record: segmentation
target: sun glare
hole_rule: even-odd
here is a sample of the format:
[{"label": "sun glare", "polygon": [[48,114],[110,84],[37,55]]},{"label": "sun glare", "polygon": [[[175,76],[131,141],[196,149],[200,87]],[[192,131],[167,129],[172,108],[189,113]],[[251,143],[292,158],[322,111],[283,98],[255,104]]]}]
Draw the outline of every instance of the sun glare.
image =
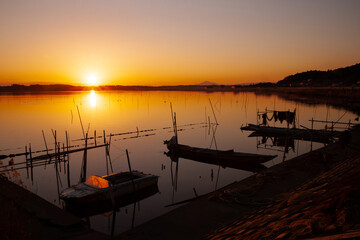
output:
[{"label": "sun glare", "polygon": [[100,83],[97,82],[99,81],[97,76],[94,74],[89,74],[88,76],[87,74],[86,80],[86,84],[89,86],[96,86]]}]

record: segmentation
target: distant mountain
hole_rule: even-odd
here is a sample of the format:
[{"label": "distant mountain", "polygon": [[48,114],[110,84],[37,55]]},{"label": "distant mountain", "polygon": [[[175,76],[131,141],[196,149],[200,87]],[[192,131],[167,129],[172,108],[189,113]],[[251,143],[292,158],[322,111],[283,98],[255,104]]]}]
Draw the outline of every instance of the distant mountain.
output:
[{"label": "distant mountain", "polygon": [[195,85],[200,86],[206,86],[219,85],[217,83],[206,81],[203,82],[199,84],[195,84]]},{"label": "distant mountain", "polygon": [[299,73],[286,77],[282,80],[277,83],[278,86],[354,86],[360,84],[360,64],[355,64],[355,65],[343,68],[339,68],[334,70],[322,71],[318,71],[316,70]]}]

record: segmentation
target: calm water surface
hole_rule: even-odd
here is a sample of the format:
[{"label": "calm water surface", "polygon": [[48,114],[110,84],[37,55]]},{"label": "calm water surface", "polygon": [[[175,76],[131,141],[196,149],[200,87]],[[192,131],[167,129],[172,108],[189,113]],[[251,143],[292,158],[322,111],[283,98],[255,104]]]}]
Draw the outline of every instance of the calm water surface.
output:
[{"label": "calm water surface", "polygon": [[[65,143],[65,130],[69,133],[72,145],[82,145],[84,141],[79,141],[83,136],[77,109],[79,110],[84,128],[91,138],[96,130],[98,137],[105,130],[107,135],[131,132],[135,133],[112,136],[110,151],[114,172],[128,171],[125,149],[128,149],[133,169],[159,176],[158,188],[159,192],[141,201],[135,207],[131,205],[123,207],[116,214],[115,235],[131,228],[133,217],[135,226],[161,215],[179,206],[167,207],[164,206],[194,197],[194,188],[199,196],[249,176],[254,173],[236,169],[225,168],[184,159],[180,159],[177,164],[163,154],[167,150],[163,142],[173,136],[171,117],[170,102],[176,115],[179,132],[179,143],[199,147],[219,149],[262,154],[279,154],[277,158],[265,164],[269,167],[282,161],[284,148],[271,146],[271,140],[263,145],[260,138],[248,138],[249,132],[241,131],[240,126],[257,122],[257,110],[262,111],[266,109],[284,111],[297,109],[297,126],[301,125],[310,128],[311,124],[308,120],[312,118],[333,121],[337,120],[347,111],[324,105],[310,105],[284,100],[276,96],[255,95],[254,93],[217,93],[181,92],[72,92],[68,93],[29,95],[0,95],[0,155],[25,152],[25,146],[31,144],[33,151],[46,149],[41,131],[44,131],[49,149],[55,145],[52,131],[56,130],[58,141]],[[20,175],[10,172],[4,173],[10,178],[50,202],[61,207],[63,203],[58,201],[56,177],[54,165],[35,167],[33,183],[28,176],[26,169],[17,171]],[[88,160],[87,175],[106,175],[105,148],[88,150]],[[89,218],[94,229],[110,234],[113,216],[109,213]],[[83,152],[70,154],[70,176],[71,184],[78,184]],[[294,146],[286,156],[286,160],[322,146],[324,144],[295,141]],[[60,173],[61,183],[60,190],[67,188],[67,177],[63,168]],[[345,122],[356,118],[354,114],[348,112],[340,119]],[[25,156],[14,157],[14,163],[25,161]],[[208,125],[209,118],[212,123],[219,122],[217,128]],[[9,158],[1,160],[1,164],[8,164]],[[315,124],[313,128],[324,128],[322,124]],[[177,186],[174,185],[177,167]],[[287,126],[278,122],[274,126]],[[212,110],[209,99],[211,99],[215,115]],[[88,144],[94,144],[91,139]]]}]

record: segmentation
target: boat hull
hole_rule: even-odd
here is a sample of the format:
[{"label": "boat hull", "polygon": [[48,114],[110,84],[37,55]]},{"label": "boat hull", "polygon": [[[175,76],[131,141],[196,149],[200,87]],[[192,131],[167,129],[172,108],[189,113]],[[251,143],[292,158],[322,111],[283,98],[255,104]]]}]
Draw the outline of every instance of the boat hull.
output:
[{"label": "boat hull", "polygon": [[79,217],[87,217],[96,215],[111,211],[116,210],[120,208],[131,204],[145,199],[159,192],[157,184],[152,186],[148,187],[135,192],[136,193],[131,193],[126,195],[122,195],[119,197],[115,197],[114,200],[106,198],[100,199],[102,200],[81,202],[75,201],[66,202],[65,209],[70,212]]},{"label": "boat hull", "polygon": [[243,164],[241,165],[248,164],[248,165],[255,164],[259,164],[264,163],[276,157],[278,155],[264,155],[247,153],[235,152],[232,150],[226,151],[201,148],[192,147],[185,145],[174,143],[173,139],[165,142],[170,152],[168,153],[180,157],[195,160],[208,163],[213,164],[224,166],[233,166]]},{"label": "boat hull", "polygon": [[270,134],[278,136],[282,136],[294,138],[307,140],[310,139],[314,139],[319,141],[323,141],[338,137],[342,134],[338,131],[334,131],[314,130],[308,129],[286,128],[281,128],[277,127],[263,126],[252,124],[248,124],[247,126],[243,127],[241,127],[241,130],[253,131],[258,133],[261,134]]},{"label": "boat hull", "polygon": [[224,168],[228,167],[231,168],[247,171],[254,172],[258,172],[263,170],[267,168],[267,167],[260,163],[252,162],[247,162],[245,163],[241,161],[231,160],[212,159],[207,158],[203,156],[198,157],[194,156],[186,156],[181,154],[177,155],[169,151],[168,153],[164,153],[169,157],[170,157],[172,161],[178,162],[179,160],[177,159],[181,158],[191,160],[198,162],[220,166]]},{"label": "boat hull", "polygon": [[[91,187],[85,184],[86,183],[81,183],[63,191],[60,196],[61,199],[65,201],[66,204],[91,204],[110,200],[113,201],[114,199],[123,197],[137,192],[142,190],[146,188],[157,186],[158,176],[150,175],[144,175],[144,176],[131,180],[127,181],[105,188],[98,188]],[[103,177],[106,178],[106,176]]]}]

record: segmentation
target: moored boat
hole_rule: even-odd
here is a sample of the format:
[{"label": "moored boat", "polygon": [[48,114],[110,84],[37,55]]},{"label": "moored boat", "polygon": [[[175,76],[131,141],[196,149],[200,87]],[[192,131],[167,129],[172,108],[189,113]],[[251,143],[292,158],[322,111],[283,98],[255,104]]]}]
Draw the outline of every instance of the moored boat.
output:
[{"label": "moored boat", "polygon": [[208,163],[211,163],[219,165],[230,165],[236,162],[244,164],[249,164],[258,163],[256,164],[264,163],[276,157],[278,155],[266,155],[247,153],[238,152],[234,152],[234,150],[216,150],[203,148],[191,147],[186,145],[178,144],[175,137],[173,137],[169,140],[164,142],[167,146],[170,151],[170,153],[183,158],[204,160]]},{"label": "moored boat", "polygon": [[147,174],[137,171],[125,172],[117,173],[100,177],[95,175],[90,176],[86,181],[73,186],[62,191],[60,195],[60,199],[64,200],[68,205],[68,203],[72,204],[75,203],[79,204],[82,203],[86,204],[110,200],[131,194],[135,193],[143,189],[154,186],[157,186],[158,176]]},{"label": "moored boat", "polygon": [[318,139],[326,139],[335,138],[341,136],[342,132],[338,131],[328,130],[329,131],[324,130],[316,129],[318,130],[310,129],[288,128],[272,127],[268,126],[264,126],[252,124],[248,124],[247,126],[241,127],[241,130],[245,130],[252,131],[259,133],[270,134],[275,134],[279,136],[284,136],[311,139],[311,138]]},{"label": "moored boat", "polygon": [[140,190],[133,193],[118,197],[119,198],[109,199],[99,202],[76,203],[67,203],[64,209],[79,217],[87,217],[105,213],[113,211],[117,211],[118,209],[143,200],[149,197],[154,195],[159,192],[158,186],[154,185]]}]

